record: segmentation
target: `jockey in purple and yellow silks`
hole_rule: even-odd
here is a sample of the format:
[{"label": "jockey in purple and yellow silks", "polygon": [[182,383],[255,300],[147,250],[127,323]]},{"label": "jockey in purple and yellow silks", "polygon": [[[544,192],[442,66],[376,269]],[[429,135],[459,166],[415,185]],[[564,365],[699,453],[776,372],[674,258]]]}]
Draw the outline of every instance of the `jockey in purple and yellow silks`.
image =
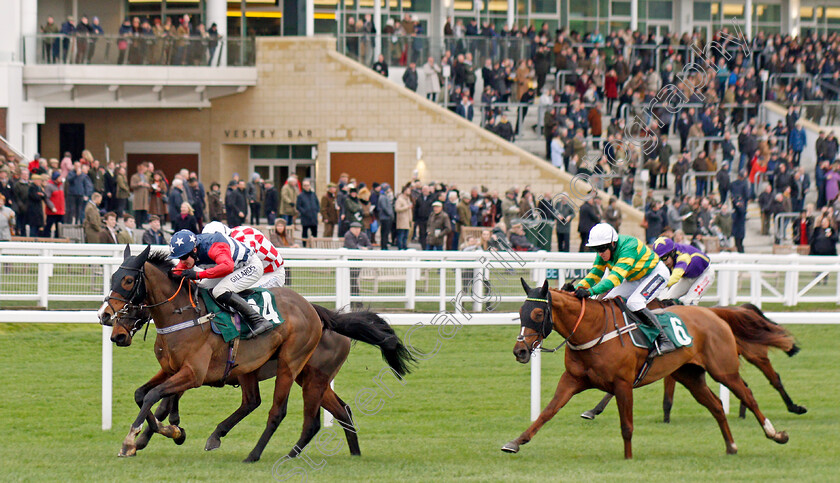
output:
[{"label": "jockey in purple and yellow silks", "polygon": [[[575,286],[575,295],[581,299],[594,295],[604,294],[607,299],[620,296],[625,298],[628,309],[645,324],[657,328],[660,332],[653,350],[660,354],[675,350],[674,344],[666,336],[656,316],[647,309],[647,303],[653,299],[665,288],[668,275],[668,268],[661,263],[658,256],[640,240],[631,236],[618,234],[612,226],[606,223],[599,223],[591,229],[587,246],[597,253],[594,265],[587,276]],[[610,274],[605,275],[607,268]]]},{"label": "jockey in purple and yellow silks", "polygon": [[671,275],[667,285],[668,287],[662,294],[662,299],[680,299],[685,305],[697,305],[701,297],[714,281],[714,273],[710,268],[710,258],[704,253],[691,245],[678,244],[665,237],[660,237],[654,243],[654,250],[663,262],[671,271]]}]

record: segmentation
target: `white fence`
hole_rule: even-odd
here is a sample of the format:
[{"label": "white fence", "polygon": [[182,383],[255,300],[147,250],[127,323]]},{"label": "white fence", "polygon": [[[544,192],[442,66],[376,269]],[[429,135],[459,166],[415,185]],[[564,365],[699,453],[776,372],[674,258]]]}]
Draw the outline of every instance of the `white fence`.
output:
[{"label": "white fence", "polygon": [[[355,301],[371,304],[400,304],[413,311],[420,304],[432,304],[427,309],[454,312],[480,311],[482,316],[460,321],[465,325],[519,325],[517,313],[488,311],[488,306],[500,303],[517,303],[523,300],[519,276],[532,283],[541,283],[555,269],[559,283],[591,266],[594,254],[532,252],[524,253],[381,251],[296,249],[283,251],[293,288],[315,303],[334,303],[336,307],[344,307]],[[0,243],[0,309],[6,301],[35,301],[42,307],[74,301],[100,302],[110,290],[109,278],[122,262],[123,247],[111,245],[88,245]],[[704,299],[724,305],[750,302],[760,307],[763,302],[790,305],[809,302],[826,302],[840,304],[840,257],[811,257],[791,255],[712,254],[713,267],[717,273],[716,287]],[[95,310],[0,310],[0,322],[37,323],[97,323]],[[102,328],[102,428],[111,428],[112,347],[109,328]],[[767,315],[780,323],[837,324],[835,312],[778,312]],[[531,363],[531,418],[535,420],[541,408],[540,356],[536,353]],[[436,313],[381,314],[394,325],[429,324]],[[351,275],[359,281],[359,293],[351,296]],[[487,280],[489,284],[469,282],[476,279]],[[143,247],[136,246],[132,251],[137,254]]]}]

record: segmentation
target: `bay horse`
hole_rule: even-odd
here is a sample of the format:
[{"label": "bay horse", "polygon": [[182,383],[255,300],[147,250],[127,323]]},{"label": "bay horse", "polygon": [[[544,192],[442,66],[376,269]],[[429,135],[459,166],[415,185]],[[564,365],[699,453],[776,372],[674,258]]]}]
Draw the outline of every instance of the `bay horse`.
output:
[{"label": "bay horse", "polygon": [[[150,246],[133,258],[127,245],[122,265],[111,278],[111,291],[100,311],[100,319],[120,318],[140,307],[146,307],[156,322],[155,354],[161,367],[160,371],[135,392],[135,401],[141,409],[122,445],[120,456],[136,455],[136,439],[145,421],[159,433],[178,441],[185,436],[177,425],[162,426],[151,411],[152,406],[162,399],[202,385],[222,385],[229,379],[238,379],[243,386],[243,404],[226,422],[241,420],[248,413],[259,393],[256,372],[271,359],[277,359],[275,389],[266,427],[256,445],[244,462],[258,461],[268,442],[285,416],[290,388],[313,354],[325,328],[339,330],[328,321],[323,320],[313,306],[293,290],[282,288],[271,289],[278,311],[286,318],[283,323],[255,339],[241,341],[234,366],[230,361],[229,345],[211,331],[208,323],[212,314],[201,314],[189,282],[179,277],[170,277],[171,262],[166,253],[158,252],[150,255]],[[113,324],[111,340],[119,346],[128,346],[138,326],[127,329],[124,324]]]},{"label": "bay horse", "polygon": [[[709,308],[728,324],[735,337],[739,355],[756,367],[763,373],[770,383],[779,392],[788,411],[794,414],[804,414],[808,411],[806,407],[795,404],[783,386],[780,375],[774,369],[768,355],[770,347],[782,350],[791,358],[800,351],[793,336],[783,327],[768,319],[760,309],[752,304],[748,303],[740,306],[720,307]],[[676,382],[671,376],[664,377],[663,422],[669,423]],[[613,396],[608,393],[594,408],[585,412],[580,416],[585,419],[593,419],[603,411]],[[648,304],[648,309],[657,309],[671,307],[657,299]],[[746,415],[746,405],[741,401],[739,415],[743,419]],[[764,332],[760,337],[754,336],[758,332]]]},{"label": "bay horse", "polygon": [[632,459],[633,407],[633,388],[646,385],[670,374],[688,389],[698,402],[709,410],[718,423],[724,439],[726,454],[736,454],[737,450],[720,401],[705,383],[706,371],[715,380],[727,386],[754,414],[767,437],[780,444],[786,443],[789,438],[786,432],[777,430],[761,412],[752,394],[739,376],[739,360],[735,338],[725,321],[709,309],[695,306],[673,306],[670,310],[680,318],[693,339],[693,344],[653,359],[648,371],[637,381],[649,350],[635,347],[618,330],[612,331],[608,322],[613,316],[616,324],[623,320],[615,301],[579,300],[571,293],[549,288],[547,280],[542,287],[531,289],[523,279],[522,284],[528,297],[520,309],[521,329],[513,351],[517,361],[523,364],[529,362],[532,351],[539,349],[544,339],[556,330],[565,340],[565,368],[552,399],[531,426],[518,437],[502,447],[503,452],[516,453],[576,394],[593,387],[615,395],[618,405],[625,459]]},{"label": "bay horse", "polygon": [[[350,407],[330,388],[330,383],[336,376],[349,355],[352,339],[328,328],[323,334],[312,356],[296,379],[297,383],[303,388],[304,418],[301,437],[287,456],[295,457],[303,450],[320,429],[321,425],[319,408],[323,407],[333,415],[344,430],[351,456],[361,456],[355,424]],[[336,324],[351,330],[357,334],[355,338],[379,347],[383,358],[394,373],[401,378],[411,371],[410,365],[416,362],[414,356],[407,350],[389,324],[371,311],[356,311],[345,314],[335,312],[318,305],[312,304],[322,319],[340,319]],[[177,403],[181,395],[177,394],[163,399],[154,414],[157,419],[162,422],[168,415],[170,424],[178,426],[181,421]],[[206,442],[205,450],[212,451],[220,446],[221,440],[246,414],[236,420],[228,419],[218,425]],[[257,382],[275,377],[277,360],[269,360],[256,373]],[[147,425],[136,441],[137,451],[146,447],[156,430]],[[239,410],[250,412],[260,405],[258,390],[252,398],[244,398]],[[238,379],[226,381],[229,386],[240,385],[243,391],[252,390]],[[134,324],[137,319],[145,324],[141,315],[128,322]],[[181,444],[184,440],[175,440],[176,444]],[[354,319],[349,325],[347,319]]]}]

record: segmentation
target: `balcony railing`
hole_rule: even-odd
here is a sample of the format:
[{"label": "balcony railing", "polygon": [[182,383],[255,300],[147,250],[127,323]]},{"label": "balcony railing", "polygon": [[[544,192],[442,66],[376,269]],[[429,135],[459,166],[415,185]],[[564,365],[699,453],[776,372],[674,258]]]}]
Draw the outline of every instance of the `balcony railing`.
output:
[{"label": "balcony railing", "polygon": [[255,66],[255,38],[213,38],[158,36],[150,35],[128,36],[106,35],[97,36],[85,35],[42,34],[24,37],[23,56],[26,64],[33,65],[66,64],[87,65],[146,65],[169,66]]}]

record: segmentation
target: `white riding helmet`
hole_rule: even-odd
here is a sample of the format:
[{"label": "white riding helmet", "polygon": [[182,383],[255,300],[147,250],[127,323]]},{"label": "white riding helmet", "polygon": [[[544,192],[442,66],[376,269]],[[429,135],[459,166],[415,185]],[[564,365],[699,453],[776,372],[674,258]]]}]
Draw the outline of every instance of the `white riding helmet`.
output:
[{"label": "white riding helmet", "polygon": [[204,226],[201,234],[220,233],[226,235],[230,235],[231,229],[222,223],[217,221],[213,221]]},{"label": "white riding helmet", "polygon": [[586,245],[588,247],[598,247],[610,244],[618,240],[618,234],[614,228],[610,224],[602,222],[594,226],[590,231],[588,241]]}]

